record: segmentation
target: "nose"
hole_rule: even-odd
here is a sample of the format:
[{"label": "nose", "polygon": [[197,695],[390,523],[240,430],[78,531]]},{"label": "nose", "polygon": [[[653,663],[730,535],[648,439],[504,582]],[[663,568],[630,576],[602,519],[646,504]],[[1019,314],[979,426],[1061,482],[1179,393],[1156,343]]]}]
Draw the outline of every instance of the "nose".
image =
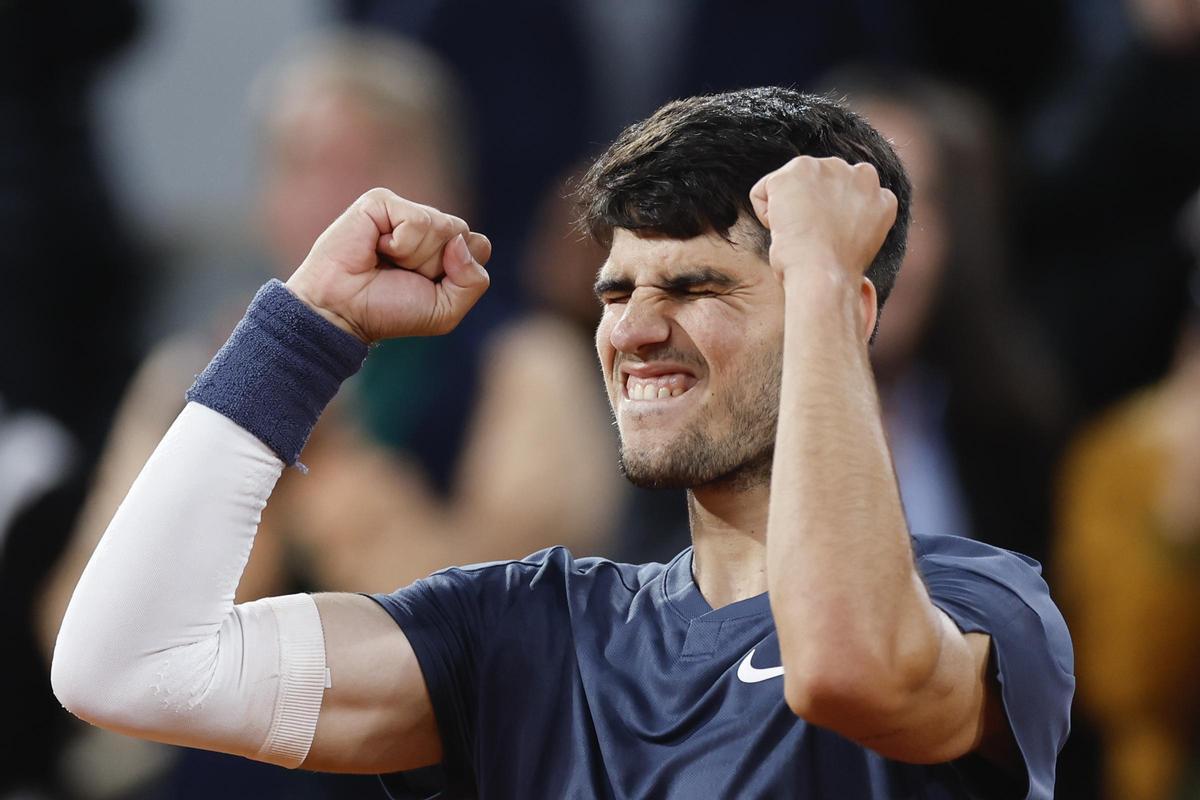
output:
[{"label": "nose", "polygon": [[663,315],[661,305],[652,297],[640,296],[636,290],[626,303],[622,315],[610,333],[610,341],[617,350],[626,353],[635,353],[644,347],[661,344],[666,341],[670,334],[670,321]]}]

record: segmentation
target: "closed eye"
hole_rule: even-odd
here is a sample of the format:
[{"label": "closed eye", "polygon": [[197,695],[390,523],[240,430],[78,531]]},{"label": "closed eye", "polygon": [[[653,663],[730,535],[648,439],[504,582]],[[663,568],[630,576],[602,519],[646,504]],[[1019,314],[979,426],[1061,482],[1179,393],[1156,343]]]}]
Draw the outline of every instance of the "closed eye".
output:
[{"label": "closed eye", "polygon": [[[717,296],[737,287],[737,282],[733,278],[713,268],[705,267],[670,276],[652,285],[674,299],[694,299]],[[594,292],[604,306],[626,303],[630,298],[636,287],[633,281],[627,277],[602,277],[595,283]]]}]

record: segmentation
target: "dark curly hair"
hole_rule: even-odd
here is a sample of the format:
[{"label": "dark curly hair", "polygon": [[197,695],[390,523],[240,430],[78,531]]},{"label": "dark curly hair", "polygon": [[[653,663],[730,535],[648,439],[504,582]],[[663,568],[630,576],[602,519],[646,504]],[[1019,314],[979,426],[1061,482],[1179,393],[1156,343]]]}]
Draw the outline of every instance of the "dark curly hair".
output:
[{"label": "dark curly hair", "polygon": [[870,162],[877,170],[882,186],[892,191],[898,200],[897,219],[866,274],[876,287],[880,308],[890,292],[905,251],[912,187],[892,146],[862,118],[834,99],[777,87],[763,87],[681,99],[666,104],[647,119],[627,127],[582,177],[575,193],[580,207],[579,227],[605,247],[610,246],[614,227],[684,239],[710,232],[729,238],[729,232],[743,215],[762,233],[757,246],[765,258],[769,245],[769,234],[757,221],[748,195],[753,185],[763,176],[799,155],[841,158],[850,163]]}]

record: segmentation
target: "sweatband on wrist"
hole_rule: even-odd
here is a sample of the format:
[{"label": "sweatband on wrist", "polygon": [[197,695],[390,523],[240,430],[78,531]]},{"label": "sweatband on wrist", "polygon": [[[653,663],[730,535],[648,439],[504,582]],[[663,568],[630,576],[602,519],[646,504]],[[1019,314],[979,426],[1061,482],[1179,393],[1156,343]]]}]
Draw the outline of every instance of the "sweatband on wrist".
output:
[{"label": "sweatband on wrist", "polygon": [[301,451],[319,417],[344,380],[357,372],[367,354],[368,345],[326,320],[288,290],[280,280],[271,280],[260,289],[229,339],[186,393],[186,399],[207,406],[232,420],[270,447],[286,465],[295,465]]}]

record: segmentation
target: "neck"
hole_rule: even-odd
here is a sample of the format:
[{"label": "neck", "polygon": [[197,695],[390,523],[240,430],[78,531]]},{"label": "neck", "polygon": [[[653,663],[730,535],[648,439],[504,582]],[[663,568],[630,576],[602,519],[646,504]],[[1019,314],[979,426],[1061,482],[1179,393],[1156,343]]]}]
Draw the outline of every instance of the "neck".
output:
[{"label": "neck", "polygon": [[766,592],[766,528],[768,512],[769,483],[748,488],[707,486],[688,491],[689,518],[693,545],[693,576],[707,602],[715,609]]}]

